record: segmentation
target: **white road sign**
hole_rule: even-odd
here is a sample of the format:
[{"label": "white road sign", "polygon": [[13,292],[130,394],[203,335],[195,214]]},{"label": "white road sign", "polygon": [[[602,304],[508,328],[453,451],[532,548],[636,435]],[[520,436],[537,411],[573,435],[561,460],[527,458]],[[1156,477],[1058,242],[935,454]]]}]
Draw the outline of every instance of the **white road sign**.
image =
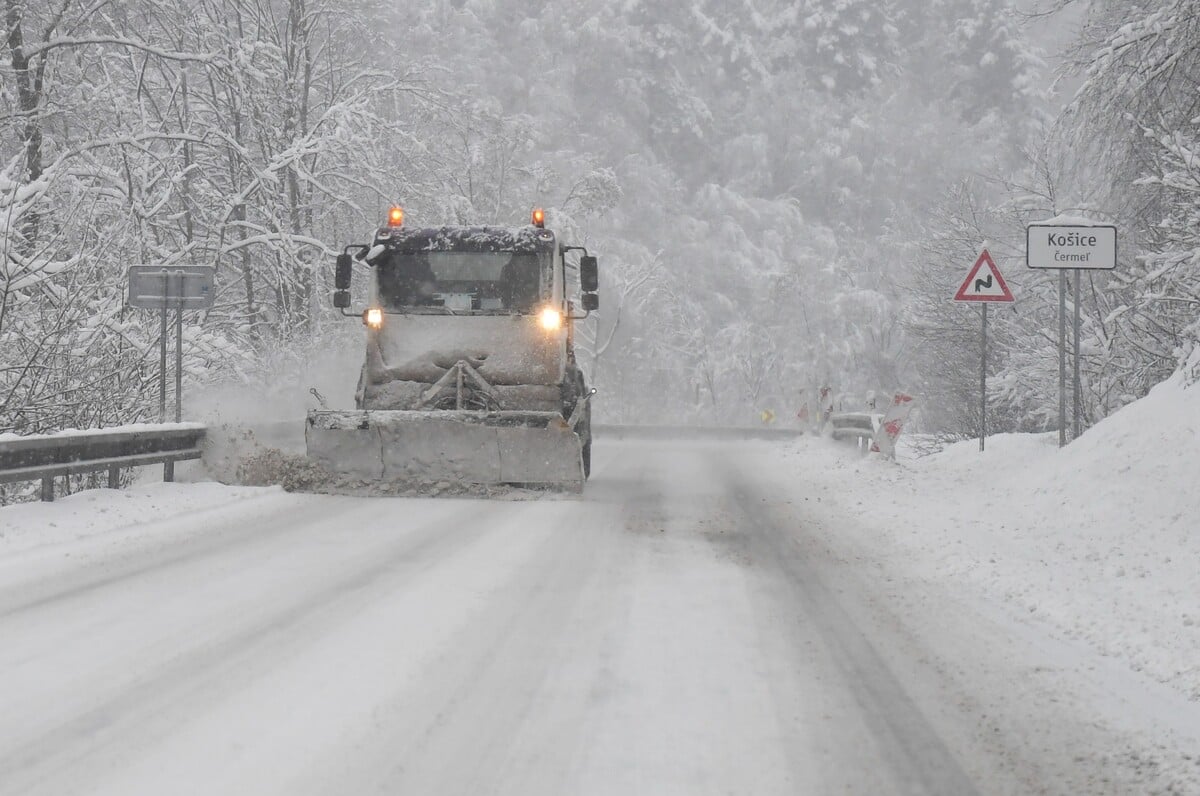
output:
[{"label": "white road sign", "polygon": [[1115,226],[1034,224],[1027,227],[1027,263],[1030,268],[1043,269],[1069,269],[1110,270],[1115,268],[1117,256],[1117,231]]}]

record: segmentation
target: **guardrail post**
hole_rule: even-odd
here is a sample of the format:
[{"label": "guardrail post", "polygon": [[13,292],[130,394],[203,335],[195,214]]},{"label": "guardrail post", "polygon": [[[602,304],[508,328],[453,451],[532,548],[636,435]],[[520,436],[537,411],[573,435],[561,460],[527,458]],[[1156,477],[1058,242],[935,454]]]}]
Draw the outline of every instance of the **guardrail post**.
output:
[{"label": "guardrail post", "polygon": [[163,476],[164,482],[174,482],[174,461],[168,461],[164,463],[164,474]]},{"label": "guardrail post", "polygon": [[120,485],[120,468],[116,466],[111,466],[108,471],[108,489],[118,489]]},{"label": "guardrail post", "polygon": [[44,476],[41,480],[41,500],[45,502],[52,502],[54,499],[54,480],[53,476]]}]

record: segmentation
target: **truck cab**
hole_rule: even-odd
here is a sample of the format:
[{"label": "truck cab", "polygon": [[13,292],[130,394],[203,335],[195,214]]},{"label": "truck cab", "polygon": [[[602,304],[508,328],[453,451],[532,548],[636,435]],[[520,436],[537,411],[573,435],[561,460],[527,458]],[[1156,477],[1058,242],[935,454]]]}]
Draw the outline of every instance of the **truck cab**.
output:
[{"label": "truck cab", "polygon": [[[349,304],[350,273],[355,259],[371,267],[369,303],[362,316],[367,329],[366,354],[356,393],[356,409],[374,412],[471,412],[488,414],[499,422],[506,418],[552,416],[578,436],[585,478],[590,471],[590,390],[575,358],[573,325],[598,307],[596,260],[580,247],[565,246],[552,229],[545,228],[542,211],[534,211],[531,224],[519,227],[479,226],[416,227],[404,225],[403,212],[394,208],[369,245],[351,246],[339,257],[333,304],[344,310]],[[581,289],[579,310],[569,294],[567,271],[578,267]],[[567,263],[571,252],[580,251],[577,265]]]}]

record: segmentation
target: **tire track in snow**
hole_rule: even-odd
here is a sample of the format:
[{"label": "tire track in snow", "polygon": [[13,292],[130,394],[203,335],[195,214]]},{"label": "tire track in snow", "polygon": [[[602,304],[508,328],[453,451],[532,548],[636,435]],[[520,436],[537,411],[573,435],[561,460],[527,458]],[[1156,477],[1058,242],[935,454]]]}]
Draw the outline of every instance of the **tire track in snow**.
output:
[{"label": "tire track in snow", "polygon": [[[0,791],[27,793],[66,769],[76,772],[86,760],[99,760],[102,768],[111,768],[119,757],[128,757],[137,750],[127,733],[147,740],[171,730],[189,713],[183,707],[248,687],[271,672],[271,662],[285,653],[319,642],[321,631],[339,623],[347,614],[395,589],[394,579],[405,576],[416,579],[453,558],[456,553],[474,543],[486,532],[486,523],[470,521],[484,515],[488,507],[482,502],[471,502],[454,516],[460,527],[449,529],[441,516],[378,550],[378,544],[360,552],[333,573],[322,573],[320,585],[245,621],[243,617],[236,619],[230,633],[218,639],[201,639],[188,647],[172,650],[170,656],[68,721],[0,754]],[[318,533],[323,517],[311,525]],[[116,755],[104,761],[106,751]]]},{"label": "tire track in snow", "polygon": [[[832,590],[825,584],[820,571],[808,561],[792,530],[780,526],[766,511],[767,501],[735,473],[727,470],[733,503],[747,526],[739,541],[756,564],[775,568],[785,593],[790,593],[793,610],[803,615],[788,623],[773,621],[772,628],[805,626],[817,631],[827,653],[835,664],[842,685],[854,697],[876,749],[886,762],[893,792],[969,796],[978,790],[873,644],[843,608]],[[802,632],[794,638],[802,647],[807,643]]]},{"label": "tire track in snow", "polygon": [[[123,550],[116,556],[72,564],[69,569],[46,579],[45,596],[0,615],[0,631],[26,640],[20,647],[0,648],[0,669],[12,677],[35,660],[61,658],[64,651],[93,659],[97,668],[103,666],[106,652],[131,657],[138,652],[154,655],[154,649],[165,644],[186,645],[187,638],[171,641],[171,632],[178,634],[180,624],[199,622],[206,616],[220,616],[220,609],[234,600],[245,599],[244,571],[279,569],[283,561],[312,554],[308,548],[378,516],[379,507],[332,498],[297,496],[300,506],[289,506],[264,522],[252,514],[239,526],[229,519],[213,531],[213,540],[203,529],[175,544],[148,536],[133,540],[141,549]],[[144,625],[130,624],[130,616],[146,616]]]},{"label": "tire track in snow", "polygon": [[[503,791],[566,794],[563,784],[582,739],[578,732],[578,718],[584,711],[596,675],[589,663],[602,649],[607,620],[594,614],[595,603],[588,598],[604,588],[600,580],[615,569],[621,551],[591,527],[579,528],[565,522],[551,531],[518,568],[506,572],[501,585],[487,594],[485,606],[444,643],[443,654],[420,690],[403,689],[375,709],[376,724],[366,736],[356,737],[328,752],[327,763],[286,788],[292,793],[375,792],[466,794]],[[572,521],[576,512],[565,506],[557,512]]]},{"label": "tire track in snow", "polygon": [[[131,551],[118,550],[116,555],[98,562],[83,558],[80,564],[63,570],[61,562],[57,562],[58,571],[51,577],[38,577],[34,583],[19,581],[0,595],[0,621],[8,617],[65,601],[86,597],[106,587],[145,575],[157,576],[169,568],[223,555],[243,545],[273,546],[279,537],[294,533],[296,527],[332,519],[347,508],[347,499],[296,495],[290,497],[301,504],[275,512],[262,519],[261,524],[251,524],[246,515],[248,509],[258,509],[251,500],[249,506],[234,505],[187,516],[156,520],[140,525],[114,529],[115,533],[127,531],[132,527],[144,528],[147,535],[131,540],[134,545],[154,545]],[[151,536],[161,525],[164,529],[177,522],[195,526],[197,531],[181,539],[158,540]],[[88,539],[83,547],[105,543],[105,539]],[[37,558],[44,558],[44,551],[34,550]],[[4,606],[5,594],[11,602]],[[92,574],[98,567],[102,572]]]}]

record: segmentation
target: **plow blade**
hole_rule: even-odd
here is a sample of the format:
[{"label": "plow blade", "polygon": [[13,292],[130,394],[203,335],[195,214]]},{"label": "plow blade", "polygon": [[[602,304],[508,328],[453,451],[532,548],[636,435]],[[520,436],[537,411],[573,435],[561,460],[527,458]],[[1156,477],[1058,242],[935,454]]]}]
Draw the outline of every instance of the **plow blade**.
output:
[{"label": "plow blade", "polygon": [[307,456],[329,472],[368,481],[429,483],[445,481],[464,484],[518,484],[582,490],[584,478],[579,437],[568,428],[561,415],[553,412],[360,410],[356,411],[310,411],[306,425]]}]

